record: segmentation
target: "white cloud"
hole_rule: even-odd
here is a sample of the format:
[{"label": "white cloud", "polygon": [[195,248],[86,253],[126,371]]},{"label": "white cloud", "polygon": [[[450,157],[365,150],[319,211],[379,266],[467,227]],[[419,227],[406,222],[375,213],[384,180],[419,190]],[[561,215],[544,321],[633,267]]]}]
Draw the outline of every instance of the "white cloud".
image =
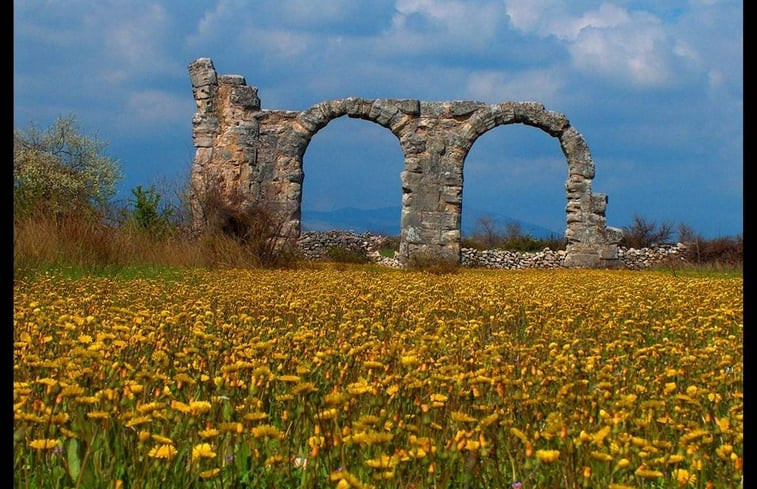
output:
[{"label": "white cloud", "polygon": [[191,118],[194,108],[194,102],[190,98],[159,90],[152,90],[148,89],[130,93],[125,103],[125,109],[119,124],[124,131],[141,133],[159,130],[165,126],[185,125]]},{"label": "white cloud", "polygon": [[[397,0],[396,9],[391,28],[382,39],[382,43],[388,43],[390,48],[402,52],[423,53],[443,51],[452,48],[457,53],[461,49],[478,50],[486,47],[497,34],[498,28],[503,25],[504,13],[498,3],[486,1],[477,4],[456,0]],[[420,25],[415,19],[421,19]]]},{"label": "white cloud", "polygon": [[497,103],[505,101],[538,101],[548,106],[556,104],[562,87],[561,77],[549,70],[532,70],[520,72],[486,71],[477,71],[470,74],[467,83],[467,89],[473,98],[491,103]]},{"label": "white cloud", "polygon": [[560,0],[543,0],[527,4],[513,0],[504,0],[507,13],[513,26],[520,31],[536,34],[543,37],[554,37],[564,44],[570,55],[572,65],[581,72],[608,78],[619,84],[643,88],[666,86],[674,82],[680,71],[694,65],[699,55],[692,46],[676,39],[671,27],[664,24],[660,18],[643,10],[631,10],[609,3],[603,3],[598,8],[575,13],[576,7]]}]

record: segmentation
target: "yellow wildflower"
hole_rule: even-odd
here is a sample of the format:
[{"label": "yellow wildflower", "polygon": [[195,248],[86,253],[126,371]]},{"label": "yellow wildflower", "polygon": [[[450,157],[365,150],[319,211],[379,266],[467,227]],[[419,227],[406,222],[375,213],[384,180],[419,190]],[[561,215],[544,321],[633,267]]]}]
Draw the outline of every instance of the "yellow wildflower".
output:
[{"label": "yellow wildflower", "polygon": [[52,449],[56,448],[59,444],[59,440],[55,439],[37,439],[29,441],[29,447],[38,450],[45,450]]},{"label": "yellow wildflower", "polygon": [[204,479],[208,479],[212,478],[216,476],[220,473],[221,468],[216,468],[204,471],[203,471],[199,473],[199,476]]},{"label": "yellow wildflower", "polygon": [[199,432],[200,437],[204,439],[211,438],[218,436],[219,432],[219,430],[213,428],[209,428]]},{"label": "yellow wildflower", "polygon": [[170,444],[162,444],[155,447],[149,451],[148,456],[155,458],[169,460],[175,456],[177,452],[174,446]]},{"label": "yellow wildflower", "polygon": [[252,428],[252,433],[255,438],[259,438],[263,437],[270,438],[276,438],[283,439],[284,435],[279,429],[271,425],[261,425]]},{"label": "yellow wildflower", "polygon": [[687,470],[683,469],[677,469],[672,472],[672,478],[676,481],[679,488],[686,486],[687,484],[693,486],[696,482],[697,479],[695,474],[690,474]]},{"label": "yellow wildflower", "polygon": [[201,443],[194,446],[192,450],[192,460],[196,460],[199,458],[212,458],[216,456],[216,453],[213,451],[213,447],[208,443]]},{"label": "yellow wildflower", "polygon": [[549,463],[554,462],[558,458],[560,454],[559,450],[536,450],[536,455],[537,459],[544,463]]}]

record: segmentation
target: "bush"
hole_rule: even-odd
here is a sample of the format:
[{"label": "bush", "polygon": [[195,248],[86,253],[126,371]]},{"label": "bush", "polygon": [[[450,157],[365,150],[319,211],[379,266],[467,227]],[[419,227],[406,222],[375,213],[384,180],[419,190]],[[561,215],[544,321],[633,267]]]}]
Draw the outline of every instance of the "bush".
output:
[{"label": "bush", "polygon": [[413,271],[418,271],[430,273],[438,275],[458,273],[461,267],[459,260],[451,257],[441,257],[428,253],[415,253],[410,256],[406,269]]},{"label": "bush", "polygon": [[327,258],[331,261],[339,263],[345,263],[364,264],[370,261],[364,250],[342,245],[329,247],[326,252]]},{"label": "bush", "polygon": [[504,230],[499,231],[494,220],[486,216],[482,216],[477,222],[473,235],[461,239],[461,247],[479,250],[500,249],[521,252],[534,252],[549,248],[553,250],[565,249],[566,245],[565,239],[552,236],[545,238],[536,238],[522,231],[522,226],[514,221],[510,221],[505,224]]},{"label": "bush", "polygon": [[724,237],[708,240],[696,236],[685,243],[686,249],[684,257],[687,262],[697,264],[712,264],[730,266],[741,266],[743,263],[743,236],[738,236],[734,238],[730,237]]},{"label": "bush", "polygon": [[652,221],[649,221],[638,215],[634,215],[632,223],[630,226],[623,227],[623,237],[619,245],[629,248],[639,249],[644,248],[648,248],[659,245],[670,244],[672,235],[673,228],[672,224],[665,222],[658,224]]},{"label": "bush", "polygon": [[399,250],[400,238],[399,236],[386,236],[379,244],[379,252],[380,256],[389,258],[393,258],[398,250]]}]

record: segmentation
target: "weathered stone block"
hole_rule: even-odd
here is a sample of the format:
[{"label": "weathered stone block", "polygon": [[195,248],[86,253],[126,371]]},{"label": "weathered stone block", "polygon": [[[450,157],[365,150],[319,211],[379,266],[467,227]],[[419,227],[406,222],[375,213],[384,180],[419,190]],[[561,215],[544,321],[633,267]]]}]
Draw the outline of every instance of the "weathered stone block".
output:
[{"label": "weathered stone block", "polygon": [[261,102],[258,96],[258,91],[256,87],[253,87],[244,85],[242,86],[236,86],[232,88],[230,95],[230,101],[232,105],[238,106],[247,110],[260,110],[261,106]]},{"label": "weathered stone block", "polygon": [[242,75],[234,74],[227,74],[225,75],[219,75],[217,78],[219,84],[236,85],[246,85],[245,79]]},{"label": "weathered stone block", "polygon": [[451,103],[450,114],[453,117],[460,117],[468,115],[473,113],[480,108],[484,106],[484,104],[480,102],[470,101],[456,101]]},{"label": "weathered stone block", "polygon": [[193,87],[198,87],[206,85],[216,84],[217,80],[216,71],[210,58],[200,58],[189,64],[189,69],[188,67],[191,82]]}]

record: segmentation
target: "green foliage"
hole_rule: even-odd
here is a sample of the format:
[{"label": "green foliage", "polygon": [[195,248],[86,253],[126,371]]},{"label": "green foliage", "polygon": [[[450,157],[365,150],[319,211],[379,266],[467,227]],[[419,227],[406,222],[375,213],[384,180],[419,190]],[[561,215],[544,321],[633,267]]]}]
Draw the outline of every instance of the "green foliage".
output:
[{"label": "green foliage", "polygon": [[363,250],[341,245],[342,246],[333,246],[328,248],[326,255],[330,261],[333,261],[339,263],[350,263],[361,264],[368,263],[370,261]]},{"label": "green foliage", "polygon": [[152,232],[163,233],[169,230],[171,226],[171,219],[173,215],[173,210],[161,205],[162,196],[157,191],[153,185],[145,191],[140,184],[132,190],[133,199],[131,203],[133,207],[131,211],[127,216],[128,220],[140,229]]},{"label": "green foliage", "polygon": [[379,252],[380,256],[388,258],[393,258],[399,249],[400,240],[399,236],[386,236],[379,245]]},{"label": "green foliage", "polygon": [[103,209],[115,193],[115,185],[122,175],[119,163],[114,159],[103,154],[106,144],[95,135],[89,136],[82,133],[78,127],[74,115],[61,117],[47,130],[39,130],[33,123],[25,130],[14,130],[13,152],[14,204],[16,216],[39,211],[56,214],[76,213],[86,209]]}]

